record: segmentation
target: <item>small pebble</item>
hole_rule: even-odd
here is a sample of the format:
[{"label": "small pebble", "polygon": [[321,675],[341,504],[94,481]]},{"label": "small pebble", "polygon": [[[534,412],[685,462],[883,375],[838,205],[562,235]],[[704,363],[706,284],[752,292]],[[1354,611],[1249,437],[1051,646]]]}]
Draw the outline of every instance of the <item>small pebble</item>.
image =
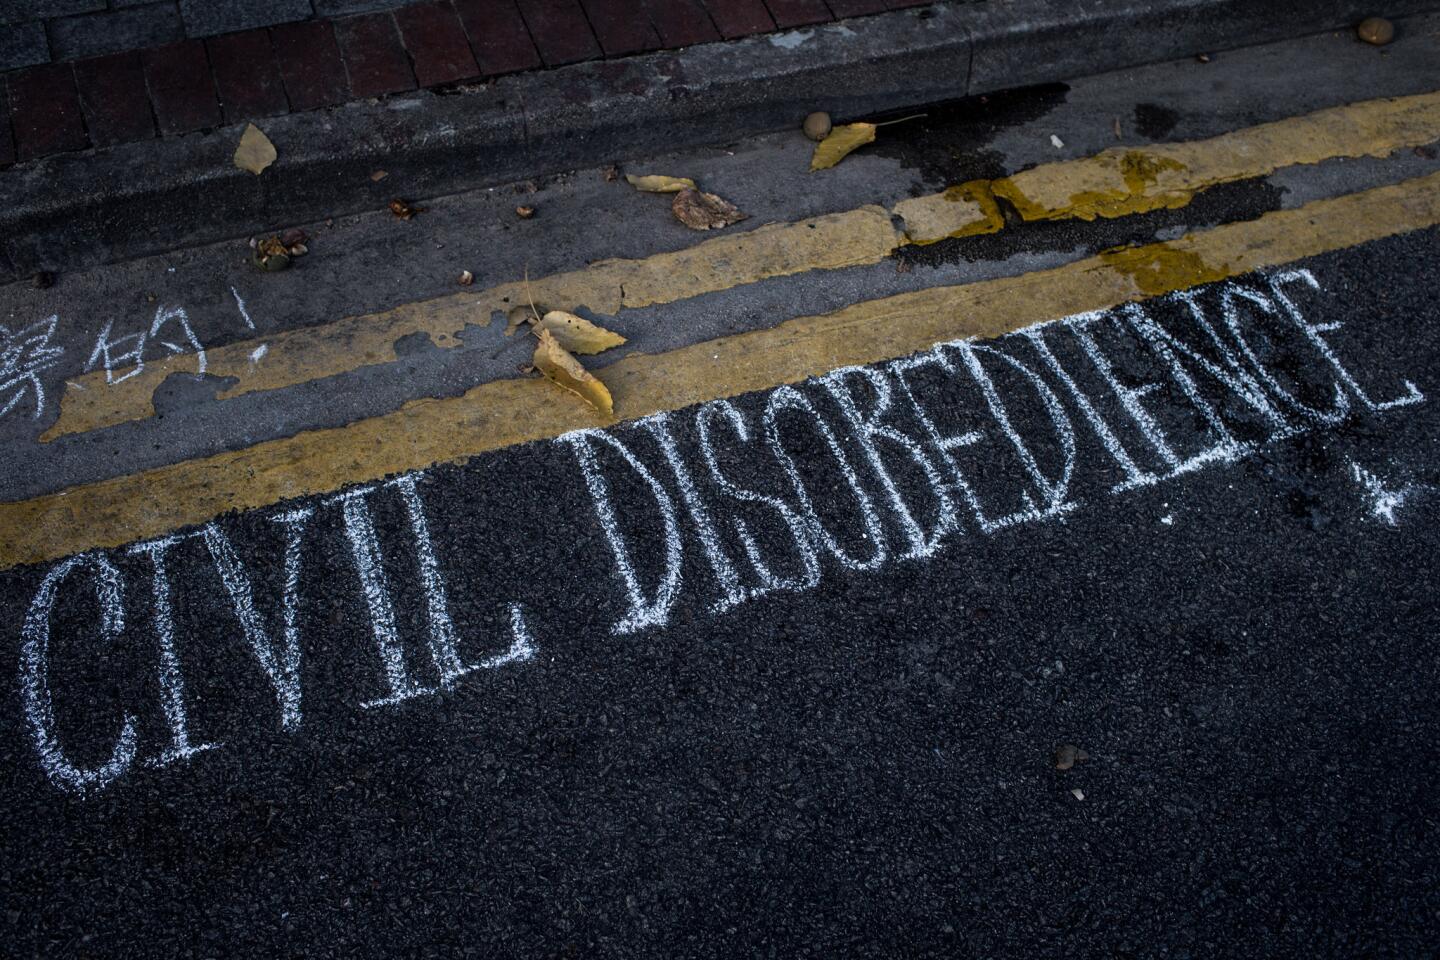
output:
[{"label": "small pebble", "polygon": [[1378,17],[1371,17],[1364,20],[1358,25],[1357,32],[1361,40],[1372,45],[1381,46],[1388,44],[1394,39],[1395,33],[1394,25],[1389,20]]}]

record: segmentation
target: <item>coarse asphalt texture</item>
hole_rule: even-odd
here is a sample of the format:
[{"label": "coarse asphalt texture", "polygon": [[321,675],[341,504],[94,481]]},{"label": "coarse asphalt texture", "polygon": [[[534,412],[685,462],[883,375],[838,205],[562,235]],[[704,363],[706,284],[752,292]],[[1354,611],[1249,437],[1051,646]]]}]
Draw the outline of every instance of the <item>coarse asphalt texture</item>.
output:
[{"label": "coarse asphalt texture", "polygon": [[[169,548],[170,599],[192,743],[219,746],[165,765],[148,764],[167,744],[148,554],[107,551],[124,587],[125,628],[105,640],[91,574],[72,573],[53,617],[47,679],[60,743],[78,765],[104,763],[128,714],[137,722],[139,755],[121,777],[82,796],[56,788],[39,761],[20,677],[0,700],[5,945],[12,956],[607,956],[1339,956],[1416,957],[1431,953],[1440,924],[1436,785],[1440,783],[1436,578],[1440,477],[1440,315],[1430,278],[1440,234],[1434,228],[1306,260],[1322,289],[1305,302],[1310,322],[1333,324],[1355,377],[1388,399],[1409,378],[1427,400],[1278,438],[1233,461],[1122,492],[1093,435],[1077,443],[1075,510],[985,535],[966,519],[933,555],[855,572],[826,558],[819,584],[715,611],[712,575],[683,509],[684,579],[664,625],[616,634],[626,611],[624,582],[570,442],[534,443],[428,471],[418,485],[466,661],[512,651],[512,604],[519,604],[533,655],[458,679],[452,689],[379,709],[360,706],[386,690],[341,508],[316,499],[302,549],[297,611],[304,721],[288,732],[205,548],[194,537]],[[425,683],[428,608],[401,499],[388,487],[369,498],[406,658]],[[274,509],[223,518],[267,629],[280,634],[286,527]],[[653,495],[606,453],[612,505],[650,590],[666,557]],[[785,443],[853,556],[869,550],[820,434],[793,429]],[[23,663],[22,625],[49,566],[0,575],[0,663]],[[1022,479],[999,443],[975,460],[981,496],[1017,498]],[[1014,428],[1038,436],[1051,414],[1020,379],[1006,388]],[[770,455],[730,443],[723,464],[777,490]],[[1126,376],[1154,366],[1139,339],[1110,334],[1104,344]],[[749,527],[765,557],[791,556],[787,530],[755,513]],[[1195,415],[1172,385],[1143,401],[1172,428]],[[700,477],[693,410],[670,418],[677,445]],[[1286,382],[1319,404],[1314,357],[1290,364]],[[925,504],[919,472],[900,470],[901,494]],[[735,402],[755,431],[766,399],[761,393]],[[1057,771],[1056,747],[1078,745],[1089,759]],[[898,555],[905,537],[887,513],[881,538]],[[613,434],[641,450],[645,427],[623,426]],[[800,390],[833,423],[822,389]]]}]

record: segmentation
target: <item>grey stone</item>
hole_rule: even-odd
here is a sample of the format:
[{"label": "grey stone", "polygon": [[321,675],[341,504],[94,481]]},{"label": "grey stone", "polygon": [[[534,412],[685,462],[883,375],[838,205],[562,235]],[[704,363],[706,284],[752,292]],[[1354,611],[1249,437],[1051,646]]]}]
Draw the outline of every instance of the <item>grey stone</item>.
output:
[{"label": "grey stone", "polygon": [[260,2],[253,0],[179,0],[181,13],[187,35],[191,37],[202,37],[308,19],[313,13],[310,0],[267,0]]},{"label": "grey stone", "polygon": [[30,23],[0,29],[0,71],[49,62],[50,58],[49,50],[43,25],[39,23]]},{"label": "grey stone", "polygon": [[102,10],[107,6],[105,0],[0,0],[0,24],[6,24],[45,20],[50,18]]},{"label": "grey stone", "polygon": [[78,59],[116,52],[144,49],[184,38],[179,17],[173,3],[161,3],[144,7],[55,20],[50,22],[51,49],[56,60]]}]

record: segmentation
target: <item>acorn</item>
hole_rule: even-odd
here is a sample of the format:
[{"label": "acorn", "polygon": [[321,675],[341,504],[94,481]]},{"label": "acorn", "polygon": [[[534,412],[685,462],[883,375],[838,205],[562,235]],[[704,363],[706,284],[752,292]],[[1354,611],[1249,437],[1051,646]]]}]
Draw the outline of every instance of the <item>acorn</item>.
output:
[{"label": "acorn", "polygon": [[1360,39],[1372,45],[1381,46],[1388,44],[1394,39],[1395,31],[1393,23],[1386,19],[1378,17],[1371,17],[1364,20],[1358,25],[1357,32]]},{"label": "acorn", "polygon": [[832,130],[832,120],[829,114],[821,110],[810,114],[805,120],[803,126],[803,132],[810,140],[818,142],[824,140]]}]

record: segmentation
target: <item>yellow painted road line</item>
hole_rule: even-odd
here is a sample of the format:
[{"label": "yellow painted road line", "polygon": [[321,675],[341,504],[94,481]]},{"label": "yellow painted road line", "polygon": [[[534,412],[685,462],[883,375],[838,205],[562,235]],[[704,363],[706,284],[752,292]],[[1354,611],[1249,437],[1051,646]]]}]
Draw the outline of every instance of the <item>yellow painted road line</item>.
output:
[{"label": "yellow painted road line", "polygon": [[[1229,133],[1206,140],[1134,149],[1116,148],[1086,159],[1049,164],[994,182],[978,181],[898,203],[893,211],[906,225],[897,233],[885,208],[877,206],[715,238],[687,249],[636,260],[612,260],[530,282],[535,302],[549,308],[588,308],[600,314],[674,302],[775,277],[878,263],[902,245],[995,232],[1004,224],[994,197],[1006,198],[1028,219],[1112,217],[1186,204],[1200,191],[1223,183],[1267,175],[1281,168],[1339,157],[1380,156],[1440,139],[1440,92],[1415,96],[1362,102]],[[524,283],[516,281],[478,293],[462,294],[208,349],[208,373],[236,381],[217,395],[221,399],[294,385],[398,359],[393,344],[406,335],[425,333],[442,349],[460,345],[457,334],[469,323],[488,325],[492,314],[526,302]],[[169,373],[195,371],[194,356],[169,356],[119,384],[106,385],[103,370],[74,379],[83,390],[65,390],[58,421],[40,439],[44,441],[153,416],[152,393]],[[267,348],[261,363],[251,361],[262,341]]]},{"label": "yellow painted road line", "polygon": [[[616,420],[626,420],[800,380],[841,367],[903,356],[966,336],[991,337],[1031,325],[1246,273],[1440,223],[1440,173],[1185,236],[1177,241],[1112,252],[1049,270],[966,285],[935,288],[857,304],[830,314],[803,318],[654,355],[632,355],[606,368],[605,379],[615,398]],[[506,447],[606,423],[571,395],[540,379],[513,379],[481,384],[458,398],[416,400],[390,414],[70,489],[30,500],[0,504],[0,569],[159,535],[234,510],[260,507]]]}]

